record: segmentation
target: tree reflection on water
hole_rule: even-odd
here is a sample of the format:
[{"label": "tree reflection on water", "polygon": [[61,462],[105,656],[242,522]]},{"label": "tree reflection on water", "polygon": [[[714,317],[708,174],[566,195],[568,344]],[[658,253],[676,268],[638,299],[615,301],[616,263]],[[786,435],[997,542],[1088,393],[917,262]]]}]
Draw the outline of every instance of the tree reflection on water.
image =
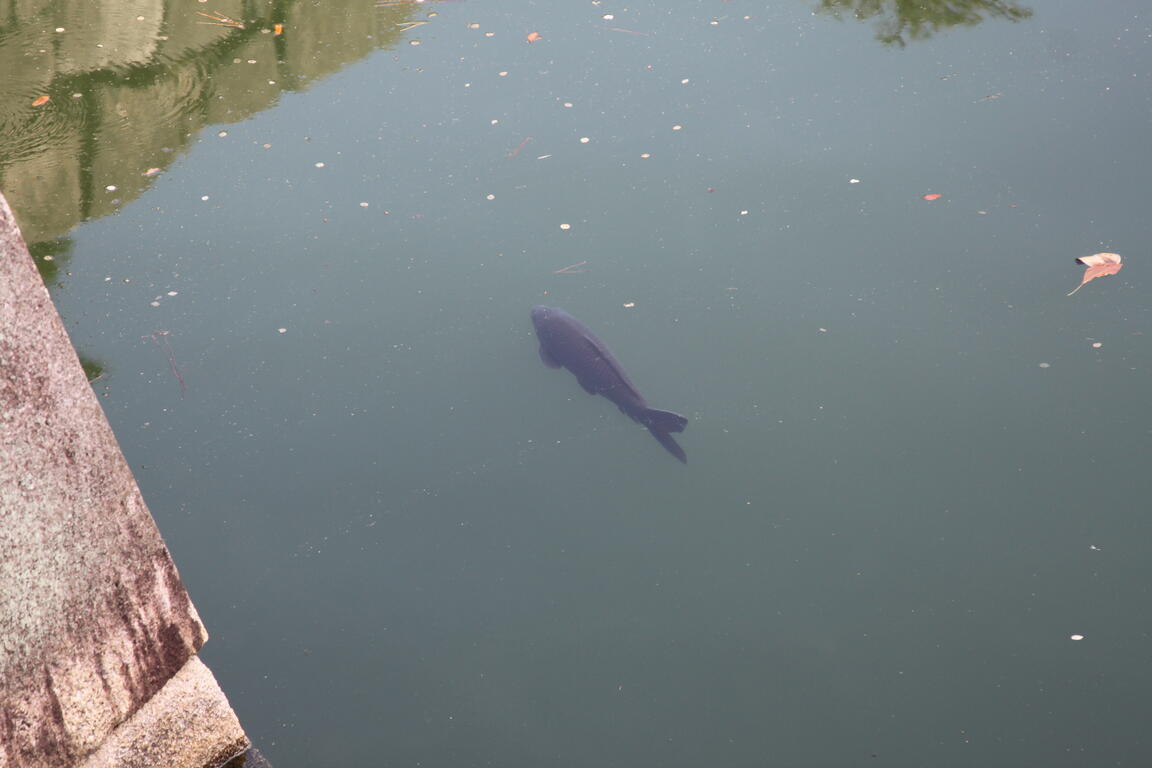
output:
[{"label": "tree reflection on water", "polygon": [[821,0],[817,11],[840,17],[850,15],[859,20],[877,19],[877,38],[886,45],[905,46],[908,41],[927,39],[942,30],[957,26],[973,26],[987,18],[1006,19],[1014,22],[1029,18],[1033,13],[1031,9],[1020,5],[1014,0]]}]

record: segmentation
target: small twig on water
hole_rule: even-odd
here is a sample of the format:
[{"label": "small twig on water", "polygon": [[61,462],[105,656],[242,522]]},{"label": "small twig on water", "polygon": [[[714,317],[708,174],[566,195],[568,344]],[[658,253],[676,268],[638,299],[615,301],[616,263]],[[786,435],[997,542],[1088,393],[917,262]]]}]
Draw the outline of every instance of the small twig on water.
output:
[{"label": "small twig on water", "polygon": [[506,157],[510,158],[514,157],[523,149],[526,144],[532,140],[532,136],[528,136],[521,141],[517,146],[508,153],[507,153]]},{"label": "small twig on water", "polygon": [[616,27],[612,27],[596,24],[595,26],[605,30],[630,34],[640,36],[648,36],[648,33],[636,31],[624,28]]},{"label": "small twig on water", "polygon": [[166,330],[157,330],[151,334],[140,337],[144,339],[151,339],[166,352],[171,371],[178,383],[180,388],[181,398],[183,398],[186,392],[186,384],[181,372],[176,362],[173,350],[167,339],[170,332]]},{"label": "small twig on water", "polygon": [[553,271],[553,274],[576,274],[586,272],[586,270],[580,269],[576,269],[587,264],[587,260]]},{"label": "small twig on water", "polygon": [[211,13],[197,12],[198,15],[212,20],[205,22],[197,22],[198,24],[224,26],[241,29],[244,29],[244,24],[241,22],[224,15],[217,11],[212,11]]}]

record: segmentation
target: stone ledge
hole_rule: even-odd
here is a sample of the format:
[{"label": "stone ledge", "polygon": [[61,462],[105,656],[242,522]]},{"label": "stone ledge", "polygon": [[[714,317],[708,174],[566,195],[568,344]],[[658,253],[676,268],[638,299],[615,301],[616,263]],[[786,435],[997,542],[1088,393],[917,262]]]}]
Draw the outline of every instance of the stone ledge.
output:
[{"label": "stone ledge", "polygon": [[187,768],[217,768],[250,746],[237,718],[211,672],[197,656],[193,656],[177,674],[132,716],[111,733],[98,750],[79,764],[78,768],[155,768],[159,766]]},{"label": "stone ledge", "polygon": [[[0,768],[72,768],[99,754],[115,761],[92,765],[148,765],[187,768],[218,764],[248,744],[215,681],[195,656],[207,635],[27,249],[6,200],[0,194]],[[155,737],[139,732],[136,722],[155,722]],[[130,758],[131,744],[142,750],[135,761]],[[177,739],[165,745],[163,735]]]}]

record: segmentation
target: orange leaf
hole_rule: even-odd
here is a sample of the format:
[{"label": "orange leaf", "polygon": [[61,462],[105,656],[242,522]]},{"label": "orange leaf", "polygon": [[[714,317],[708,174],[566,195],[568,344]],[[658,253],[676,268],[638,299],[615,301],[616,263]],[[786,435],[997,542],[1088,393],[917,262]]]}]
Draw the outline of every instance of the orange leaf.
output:
[{"label": "orange leaf", "polygon": [[1076,262],[1087,267],[1080,284],[1071,292],[1067,295],[1072,295],[1087,283],[1098,277],[1115,274],[1122,270],[1121,255],[1113,253],[1099,253],[1089,256],[1076,258]]},{"label": "orange leaf", "polygon": [[541,39],[541,35],[537,32],[532,32],[527,35],[526,39],[529,43],[533,43]]},{"label": "orange leaf", "polygon": [[923,195],[923,199],[927,201],[934,201],[942,197],[942,195],[938,193],[931,193]]},{"label": "orange leaf", "polygon": [[36,108],[45,104],[50,100],[50,96],[46,95],[42,95],[34,100],[31,105]]}]

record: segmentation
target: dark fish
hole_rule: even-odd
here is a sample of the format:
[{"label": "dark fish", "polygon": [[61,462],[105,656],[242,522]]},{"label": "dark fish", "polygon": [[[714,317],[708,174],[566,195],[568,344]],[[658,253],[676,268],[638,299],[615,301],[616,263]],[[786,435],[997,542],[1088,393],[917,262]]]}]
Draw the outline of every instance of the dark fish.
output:
[{"label": "dark fish", "polygon": [[561,309],[536,305],[532,310],[532,319],[540,344],[539,351],[542,361],[551,368],[567,368],[589,394],[604,396],[635,421],[645,426],[660,444],[682,462],[686,463],[686,454],[670,433],[681,433],[687,425],[687,419],[679,414],[650,408],[613,355],[588,327]]}]

